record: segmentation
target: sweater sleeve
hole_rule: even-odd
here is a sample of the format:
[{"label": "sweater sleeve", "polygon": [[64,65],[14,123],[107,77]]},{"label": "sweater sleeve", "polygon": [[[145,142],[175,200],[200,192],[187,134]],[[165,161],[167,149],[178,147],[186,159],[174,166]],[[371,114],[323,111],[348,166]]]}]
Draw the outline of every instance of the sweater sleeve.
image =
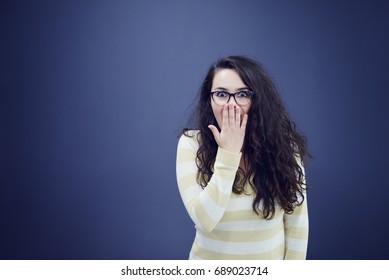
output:
[{"label": "sweater sleeve", "polygon": [[214,172],[210,180],[204,190],[197,182],[197,174],[198,168],[196,164],[196,153],[198,148],[198,144],[196,140],[196,136],[190,137],[182,135],[178,143],[177,151],[176,172],[179,191],[184,204],[192,220],[198,228],[208,232],[212,231],[219,222],[224,214],[230,198],[233,184],[240,160],[242,154],[234,154],[219,147],[217,153],[214,165]]},{"label": "sweater sleeve", "polygon": [[[285,255],[284,259],[295,260],[302,260],[306,259],[307,250],[308,242],[308,227],[309,225],[308,220],[308,216],[307,197],[306,190],[303,194],[304,197],[300,197],[300,201],[304,199],[303,203],[295,208],[293,214],[284,214],[285,243]],[[304,173],[304,169],[299,158],[297,158],[300,166]],[[304,175],[304,182],[305,180],[305,173]]]}]

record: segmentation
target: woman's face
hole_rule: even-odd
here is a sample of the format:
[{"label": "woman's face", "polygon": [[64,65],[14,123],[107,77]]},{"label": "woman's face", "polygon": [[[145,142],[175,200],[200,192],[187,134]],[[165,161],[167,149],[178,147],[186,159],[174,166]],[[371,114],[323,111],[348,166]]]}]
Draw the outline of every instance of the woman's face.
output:
[{"label": "woman's face", "polygon": [[[213,81],[211,90],[212,92],[217,91],[224,91],[230,93],[234,93],[245,90],[250,90],[243,82],[239,75],[235,70],[231,69],[220,69],[215,73]],[[222,129],[222,121],[223,111],[226,105],[216,104],[211,97],[211,104],[214,115],[220,128]],[[246,105],[240,105],[236,103],[235,99],[231,96],[227,104],[230,106],[236,106],[241,108],[241,120],[243,119],[243,115],[247,113],[247,115],[251,106],[251,102]]]}]

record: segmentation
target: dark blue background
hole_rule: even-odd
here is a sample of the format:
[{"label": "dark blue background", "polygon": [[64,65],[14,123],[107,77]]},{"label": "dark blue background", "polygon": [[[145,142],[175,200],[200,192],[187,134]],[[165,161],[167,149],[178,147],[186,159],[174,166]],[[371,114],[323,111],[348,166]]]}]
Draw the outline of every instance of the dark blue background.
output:
[{"label": "dark blue background", "polygon": [[386,1],[147,1],[2,1],[0,12],[1,34],[0,169],[0,259],[187,259],[194,235],[194,228],[179,197],[175,175],[175,158],[178,132],[185,124],[195,95],[209,65],[222,55],[243,54],[263,62],[277,84],[289,111],[300,128],[307,136],[314,159],[310,161],[307,176],[312,189],[309,193],[310,227],[308,259],[389,259],[389,220],[388,123],[389,10]]}]

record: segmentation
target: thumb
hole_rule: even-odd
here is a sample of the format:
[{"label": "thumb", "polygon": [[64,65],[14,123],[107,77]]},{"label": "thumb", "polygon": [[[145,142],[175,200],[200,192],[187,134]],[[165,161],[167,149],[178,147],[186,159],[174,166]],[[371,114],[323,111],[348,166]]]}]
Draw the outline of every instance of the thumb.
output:
[{"label": "thumb", "polygon": [[219,136],[219,132],[217,128],[213,125],[209,125],[208,127],[211,131],[216,141],[218,142]]}]

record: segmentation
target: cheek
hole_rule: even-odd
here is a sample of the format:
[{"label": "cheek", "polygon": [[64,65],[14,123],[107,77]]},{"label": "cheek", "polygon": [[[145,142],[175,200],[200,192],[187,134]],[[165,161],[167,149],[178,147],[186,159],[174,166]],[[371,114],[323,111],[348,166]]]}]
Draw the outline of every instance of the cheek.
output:
[{"label": "cheek", "polygon": [[248,105],[242,108],[244,112],[244,113],[248,114],[251,107],[251,104]]},{"label": "cheek", "polygon": [[221,127],[222,121],[222,114],[223,106],[219,106],[212,103],[212,110],[215,118],[219,126],[220,127]]}]

